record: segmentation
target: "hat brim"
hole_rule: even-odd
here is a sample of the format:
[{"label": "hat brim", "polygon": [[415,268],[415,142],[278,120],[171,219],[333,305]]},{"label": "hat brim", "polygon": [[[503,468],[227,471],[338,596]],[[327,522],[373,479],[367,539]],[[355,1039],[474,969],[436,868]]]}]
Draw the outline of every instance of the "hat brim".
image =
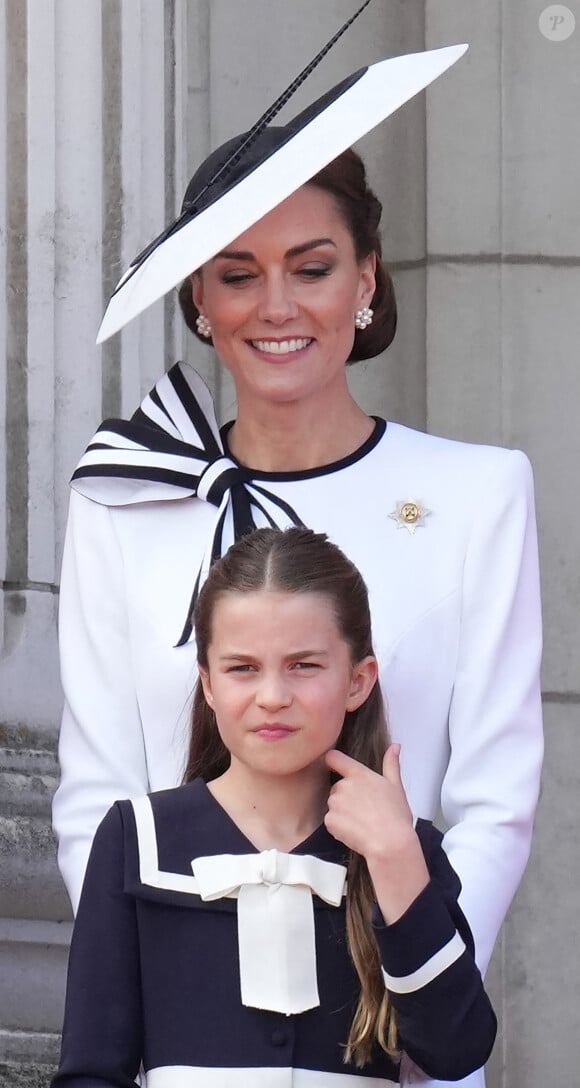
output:
[{"label": "hat brim", "polygon": [[458,60],[468,48],[466,43],[439,49],[392,58],[369,66],[358,79],[249,174],[233,185],[217,200],[160,242],[137,269],[130,268],[121,279],[107,307],[97,338],[97,345],[106,340],[207,261],[318,173],[321,169],[422,90]]}]

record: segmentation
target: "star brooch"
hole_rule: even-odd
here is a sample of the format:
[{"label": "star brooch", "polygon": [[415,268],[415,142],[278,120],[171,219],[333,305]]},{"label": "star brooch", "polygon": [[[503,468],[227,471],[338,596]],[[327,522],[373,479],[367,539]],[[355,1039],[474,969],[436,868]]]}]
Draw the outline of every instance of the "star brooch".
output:
[{"label": "star brooch", "polygon": [[412,499],[396,502],[395,508],[388,516],[397,523],[397,529],[405,529],[413,536],[417,528],[425,526],[425,520],[432,512],[422,504]]}]

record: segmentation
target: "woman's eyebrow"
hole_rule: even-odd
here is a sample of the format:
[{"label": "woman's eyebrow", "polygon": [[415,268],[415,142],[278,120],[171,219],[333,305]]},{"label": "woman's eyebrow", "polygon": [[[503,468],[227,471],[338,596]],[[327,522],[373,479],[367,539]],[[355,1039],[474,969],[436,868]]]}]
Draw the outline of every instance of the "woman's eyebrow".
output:
[{"label": "woman's eyebrow", "polygon": [[[290,248],[285,255],[287,257],[292,257],[300,255],[312,249],[325,245],[331,245],[336,248],[335,242],[330,238],[325,238],[327,237],[310,240]],[[228,259],[244,261],[256,261],[255,255],[251,252],[247,251],[226,249],[219,252],[212,258],[212,262],[219,259]]]},{"label": "woman's eyebrow", "polygon": [[309,250],[325,245],[331,245],[336,248],[335,242],[330,238],[327,237],[314,239],[293,247],[287,251],[286,256],[289,257],[297,256]]}]

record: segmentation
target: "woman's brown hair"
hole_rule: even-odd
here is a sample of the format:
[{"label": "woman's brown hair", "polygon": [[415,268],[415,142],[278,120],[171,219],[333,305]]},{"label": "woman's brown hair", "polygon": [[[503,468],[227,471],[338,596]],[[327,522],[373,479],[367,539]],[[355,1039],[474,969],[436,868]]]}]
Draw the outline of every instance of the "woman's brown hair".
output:
[{"label": "woman's brown hair", "polygon": [[[359,155],[352,149],[348,149],[326,166],[307,183],[323,190],[333,197],[354,243],[357,260],[361,261],[372,253],[376,255],[376,287],[370,305],[374,312],[372,325],[363,330],[355,330],[353,347],[347,362],[351,363],[372,358],[388,348],[394,338],[397,324],[397,310],[393,284],[389,273],[382,259],[382,246],[379,232],[382,204],[368,185],[364,163]],[[181,285],[179,292],[180,307],[188,328],[206,345],[212,341],[198,334],[196,323],[199,312],[193,300],[191,280],[189,276]]]},{"label": "woman's brown hair", "polygon": [[[264,528],[242,538],[211,569],[195,605],[194,616],[198,664],[208,669],[208,652],[212,635],[212,618],[216,602],[225,594],[253,593],[266,590],[289,593],[314,593],[326,597],[331,603],[340,634],[349,647],[353,665],[373,654],[369,602],[365,583],[357,568],[325,535],[301,528],[280,529]],[[361,991],[345,1050],[345,1059],[361,1067],[369,1060],[375,1041],[392,1057],[397,1055],[397,1034],[394,1016],[384,984],[379,954],[371,923],[375,897],[365,858],[349,851],[347,879],[346,913],[349,950],[360,981]],[[382,693],[378,681],[359,710],[347,712],[336,747],[380,774],[388,741]],[[220,737],[214,714],[205,699],[202,686],[198,682],[194,698],[190,748],[184,782],[198,777],[210,782],[229,768],[230,756]]]}]

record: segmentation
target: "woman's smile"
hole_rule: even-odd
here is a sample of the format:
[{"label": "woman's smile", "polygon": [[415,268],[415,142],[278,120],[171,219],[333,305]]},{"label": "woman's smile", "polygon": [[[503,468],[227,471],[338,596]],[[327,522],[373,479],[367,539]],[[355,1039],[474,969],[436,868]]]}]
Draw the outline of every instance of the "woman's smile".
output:
[{"label": "woman's smile", "polygon": [[315,340],[311,337],[291,337],[293,338],[279,340],[271,339],[259,339],[247,341],[252,348],[264,356],[274,356],[276,361],[283,359],[291,360],[306,351]]}]

